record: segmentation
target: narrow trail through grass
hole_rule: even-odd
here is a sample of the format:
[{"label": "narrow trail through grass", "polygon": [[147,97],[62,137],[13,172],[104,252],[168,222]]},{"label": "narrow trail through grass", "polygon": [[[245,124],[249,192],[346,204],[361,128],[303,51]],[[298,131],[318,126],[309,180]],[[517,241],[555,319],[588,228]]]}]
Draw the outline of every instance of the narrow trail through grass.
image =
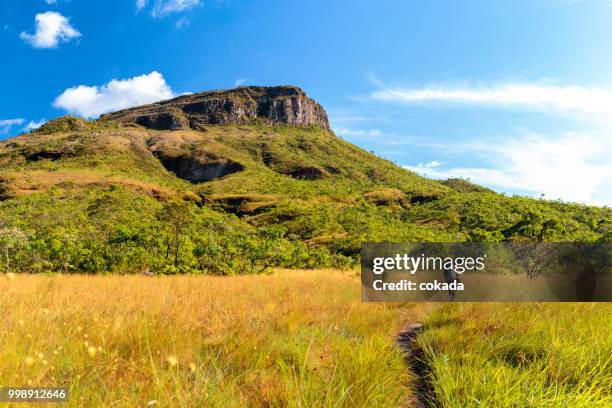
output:
[{"label": "narrow trail through grass", "polygon": [[420,408],[437,407],[434,390],[430,377],[431,373],[431,368],[428,364],[423,351],[418,345],[416,340],[418,335],[422,328],[422,323],[414,323],[408,325],[398,336],[397,343],[404,353],[406,364],[413,374],[413,381],[412,385],[416,397],[412,405],[413,408]]}]

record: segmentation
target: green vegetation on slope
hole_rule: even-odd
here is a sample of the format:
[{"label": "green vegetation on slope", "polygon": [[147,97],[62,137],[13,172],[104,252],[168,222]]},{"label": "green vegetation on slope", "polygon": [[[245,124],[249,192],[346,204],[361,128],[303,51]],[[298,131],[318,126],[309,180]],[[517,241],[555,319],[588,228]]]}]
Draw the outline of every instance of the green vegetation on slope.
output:
[{"label": "green vegetation on slope", "polygon": [[102,121],[90,122],[68,117],[52,121],[36,132],[0,142],[0,270],[127,273],[147,270],[157,273],[179,273],[183,272],[225,274],[262,272],[273,266],[298,267],[349,267],[355,264],[363,241],[501,241],[506,240],[585,241],[610,240],[611,209],[516,197],[506,197],[462,180],[436,181],[426,179],[371,154],[317,127],[250,125],[207,126],[198,130],[160,131]]}]

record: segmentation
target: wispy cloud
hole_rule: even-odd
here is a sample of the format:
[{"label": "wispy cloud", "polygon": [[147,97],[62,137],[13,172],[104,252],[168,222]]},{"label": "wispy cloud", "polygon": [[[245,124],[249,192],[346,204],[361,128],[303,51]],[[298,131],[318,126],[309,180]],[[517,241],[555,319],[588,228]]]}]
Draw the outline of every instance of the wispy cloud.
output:
[{"label": "wispy cloud", "polygon": [[567,113],[606,115],[612,114],[612,91],[600,88],[591,88],[579,86],[556,86],[534,83],[510,83],[500,85],[476,87],[448,87],[440,86],[408,89],[402,88],[384,88],[374,92],[370,95],[375,100],[410,104],[441,103],[469,105],[485,105],[541,111],[551,111]]},{"label": "wispy cloud", "polygon": [[25,131],[29,132],[37,129],[47,122],[46,119],[42,119],[38,121],[31,121],[22,129]]},{"label": "wispy cloud", "polygon": [[241,78],[237,79],[234,83],[234,86],[237,87],[238,87],[244,84],[247,80],[243,78]]},{"label": "wispy cloud", "polygon": [[29,34],[21,31],[20,38],[27,42],[36,48],[55,48],[61,42],[65,42],[75,38],[81,37],[81,33],[70,24],[69,19],[59,13],[51,11],[35,15],[35,20],[36,26],[34,34]]},{"label": "wispy cloud", "polygon": [[3,119],[5,120],[0,119],[0,134],[7,134],[11,129],[14,126],[22,125],[25,121],[25,119],[21,118],[17,118],[13,119]]},{"label": "wispy cloud", "polygon": [[[139,11],[145,8],[151,3],[150,14],[155,18],[160,18],[171,14],[184,12],[194,8],[204,3],[200,0],[136,0],[136,9]],[[184,27],[189,24],[189,21],[185,19],[180,19],[174,24],[177,29]]]},{"label": "wispy cloud", "polygon": [[389,122],[388,118],[380,116],[374,116],[350,114],[332,114],[330,119],[333,123],[342,124],[351,124],[367,122]]},{"label": "wispy cloud", "polygon": [[[412,88],[392,87],[378,80],[375,84],[379,89],[371,93],[370,99],[401,105],[421,105],[433,108],[452,108],[472,106],[524,111],[547,115],[559,115],[570,116],[584,124],[582,131],[558,135],[529,134],[520,136],[497,138],[494,144],[484,142],[489,138],[479,138],[467,140],[445,139],[434,141],[426,140],[397,141],[409,145],[426,144],[427,148],[451,158],[448,165],[434,161],[405,167],[422,174],[435,178],[463,177],[501,191],[522,193],[537,196],[543,194],[548,198],[603,205],[612,204],[612,163],[608,156],[612,148],[612,90],[600,87],[568,86],[557,86],[549,82],[521,83],[500,83],[487,86],[435,86]],[[514,132],[516,129],[499,129],[497,133]],[[452,165],[454,160],[461,160],[461,165]]]},{"label": "wispy cloud", "polygon": [[151,13],[152,17],[163,17],[170,14],[182,12],[193,8],[201,4],[201,0],[156,0],[154,4]]},{"label": "wispy cloud", "polygon": [[432,160],[432,161],[424,163],[419,163],[418,166],[420,168],[426,169],[430,169],[438,167],[442,165],[443,163],[439,161],[435,160]]},{"label": "wispy cloud", "polygon": [[378,137],[382,135],[381,129],[372,128],[374,129],[351,129],[343,127],[338,127],[334,128],[334,132],[340,136],[347,137]]},{"label": "wispy cloud", "polygon": [[149,74],[138,76],[132,78],[120,80],[115,79],[101,86],[91,86],[81,85],[67,89],[55,99],[53,106],[84,117],[96,117],[104,113],[171,98],[176,95],[159,72],[154,71]]},{"label": "wispy cloud", "polygon": [[588,135],[571,133],[556,137],[547,137],[540,135],[533,135],[516,140],[511,140],[495,146],[490,146],[484,159],[489,161],[482,166],[468,167],[452,167],[444,169],[426,164],[405,167],[416,172],[435,178],[464,177],[478,183],[504,191],[523,191],[537,197],[542,194],[551,199],[560,198],[567,201],[580,202],[603,205],[610,205],[612,201],[612,165],[606,152],[612,151],[612,139],[606,134]]},{"label": "wispy cloud", "polygon": [[179,18],[175,23],[175,28],[179,30],[189,26],[190,22],[188,18],[182,17],[183,18]]}]

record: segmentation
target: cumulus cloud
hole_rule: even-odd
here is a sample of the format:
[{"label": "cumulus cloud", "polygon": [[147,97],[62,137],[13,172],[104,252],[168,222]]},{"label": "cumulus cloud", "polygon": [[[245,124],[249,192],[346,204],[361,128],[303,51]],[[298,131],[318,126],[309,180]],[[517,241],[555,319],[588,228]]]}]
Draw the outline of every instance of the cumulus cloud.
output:
[{"label": "cumulus cloud", "polygon": [[21,125],[26,121],[22,118],[16,118],[14,119],[7,119],[1,120],[0,118],[0,134],[6,134],[10,131],[13,126]]},{"label": "cumulus cloud", "polygon": [[114,79],[101,86],[91,86],[81,85],[67,89],[55,99],[53,106],[64,109],[71,113],[86,117],[96,117],[104,113],[155,102],[174,97],[174,93],[163,77],[159,72],[154,71],[148,74],[121,80]]},{"label": "cumulus cloud", "polygon": [[20,38],[27,42],[36,48],[55,48],[61,42],[66,42],[71,39],[80,37],[81,33],[79,32],[70,24],[69,19],[56,12],[48,12],[37,14],[35,17],[36,26],[34,34],[29,34],[21,31]]},{"label": "cumulus cloud", "polygon": [[387,88],[373,92],[370,96],[376,100],[391,102],[414,104],[437,102],[470,105],[487,105],[541,111],[554,111],[564,113],[592,114],[607,115],[612,114],[612,91],[599,88],[590,88],[578,86],[558,86],[524,83],[511,83],[487,87],[430,87],[414,89],[392,88]]},{"label": "cumulus cloud", "polygon": [[174,13],[182,12],[197,6],[201,3],[201,0],[156,0],[153,6],[151,13],[153,17],[162,17]]},{"label": "cumulus cloud", "polygon": [[[535,196],[543,194],[548,198],[610,206],[612,202],[612,164],[605,153],[612,150],[612,139],[607,134],[591,135],[569,133],[557,138],[533,135],[516,140],[512,140],[487,149],[486,155],[490,162],[481,167],[455,167],[444,169],[429,164],[404,167],[432,178],[463,177],[475,182],[504,191],[523,191]],[[473,152],[477,155],[484,152]]]}]

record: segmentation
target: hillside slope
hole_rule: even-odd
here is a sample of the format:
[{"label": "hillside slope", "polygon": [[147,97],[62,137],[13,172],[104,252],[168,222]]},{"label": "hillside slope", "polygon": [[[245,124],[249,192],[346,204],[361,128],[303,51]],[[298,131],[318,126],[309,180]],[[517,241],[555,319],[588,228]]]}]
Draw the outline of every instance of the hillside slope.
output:
[{"label": "hillside slope", "polygon": [[354,264],[362,242],[390,240],[460,241],[543,240],[601,240],[610,238],[611,213],[610,209],[515,197],[506,197],[462,180],[437,181],[426,179],[365,151],[335,136],[330,130],[324,109],[297,87],[251,87],[184,96],[173,100],[110,114],[92,122],[66,116],[49,122],[35,132],[0,142],[0,245],[4,251],[3,269],[99,272],[125,272],[147,270],[158,272],[256,273],[271,265],[298,267],[347,266]]}]

